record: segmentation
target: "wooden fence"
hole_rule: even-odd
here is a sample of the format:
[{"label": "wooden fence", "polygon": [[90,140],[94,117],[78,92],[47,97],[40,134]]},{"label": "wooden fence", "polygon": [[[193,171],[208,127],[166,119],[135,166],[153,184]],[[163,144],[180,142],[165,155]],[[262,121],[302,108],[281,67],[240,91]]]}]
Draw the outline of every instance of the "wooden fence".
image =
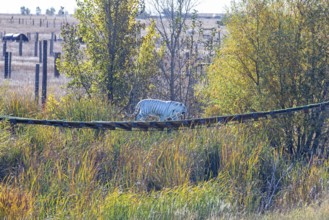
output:
[{"label": "wooden fence", "polygon": [[[48,59],[48,40],[38,41],[38,33],[36,33],[35,42],[35,48],[34,53],[36,57],[39,51],[39,63],[42,63],[42,94],[41,99],[43,104],[45,103],[47,96],[47,69],[48,63],[47,65]],[[11,79],[12,59],[12,52],[7,52],[7,41],[4,41],[3,44],[4,67],[4,79]],[[49,48],[51,56],[54,56],[54,77],[58,78],[60,75],[57,64],[56,59],[60,59],[61,53],[53,51],[53,44],[54,38],[52,33],[52,37],[50,40],[50,44]],[[40,66],[38,63],[35,68],[35,99],[39,101],[39,78]],[[23,44],[22,39],[20,39],[19,46],[19,56],[22,56],[23,50]]]}]

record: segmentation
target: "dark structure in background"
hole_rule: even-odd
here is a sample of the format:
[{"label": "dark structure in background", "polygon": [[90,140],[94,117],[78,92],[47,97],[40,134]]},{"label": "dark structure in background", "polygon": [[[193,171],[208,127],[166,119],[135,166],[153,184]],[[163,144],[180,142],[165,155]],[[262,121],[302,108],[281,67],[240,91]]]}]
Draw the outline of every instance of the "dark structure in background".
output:
[{"label": "dark structure in background", "polygon": [[11,33],[9,34],[5,34],[2,39],[4,41],[14,41],[18,42],[20,41],[20,37],[21,38],[23,42],[28,42],[29,40],[27,36],[25,34],[21,33],[17,33],[15,34]]}]

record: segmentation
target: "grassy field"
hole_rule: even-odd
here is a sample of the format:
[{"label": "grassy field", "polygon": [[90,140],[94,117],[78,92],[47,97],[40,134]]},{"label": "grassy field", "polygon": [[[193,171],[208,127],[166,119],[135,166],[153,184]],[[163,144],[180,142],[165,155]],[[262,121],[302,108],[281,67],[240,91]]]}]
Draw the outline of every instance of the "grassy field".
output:
[{"label": "grassy field", "polygon": [[[57,41],[54,42],[54,52],[61,52],[62,45],[61,36],[61,25],[67,22],[73,24],[77,21],[72,17],[65,17],[37,16],[35,15],[29,16],[2,14],[0,17],[0,33],[1,39],[5,34],[14,33],[22,33],[30,37],[29,42],[23,42],[23,55],[19,57],[19,43],[8,41],[7,44],[7,51],[12,53],[12,72],[10,80],[4,80],[4,57],[0,55],[0,68],[2,77],[0,77],[0,83],[5,84],[17,91],[20,90],[24,93],[28,90],[34,91],[35,77],[35,70],[36,66],[39,62],[39,57],[34,57],[35,40],[35,36],[38,31],[39,35],[39,40],[50,40],[52,32],[56,37]],[[63,75],[59,78],[54,78],[54,57],[49,55],[48,56],[47,70],[48,72],[48,87],[50,93],[62,95],[63,91],[60,87],[69,81]],[[1,43],[0,47],[1,53],[3,50],[3,43]],[[41,81],[41,69],[40,70],[40,83]],[[49,42],[48,44],[48,54],[49,52]],[[41,63],[40,68],[42,68]]]},{"label": "grassy field", "polygon": [[[145,132],[105,131],[97,131],[89,129],[68,129],[43,126],[19,125],[12,127],[9,122],[4,121],[0,123],[0,218],[9,219],[311,219],[327,219],[329,215],[327,194],[329,180],[327,159],[314,158],[311,162],[293,161],[283,155],[279,148],[270,148],[270,141],[265,134],[266,127],[273,121],[266,120],[252,123],[175,131],[170,133],[154,131]],[[67,94],[62,86],[69,80],[62,76],[57,79],[52,76],[52,66],[49,65],[49,93],[47,105],[42,109],[34,100],[34,66],[38,61],[38,57],[32,57],[33,43],[24,45],[24,55],[19,58],[17,51],[17,43],[10,43],[9,48],[13,53],[13,68],[12,79],[5,80],[0,76],[0,115],[53,119],[85,121],[99,120],[122,120],[121,116],[115,113],[119,111],[102,97],[95,97],[91,99],[77,99]],[[59,35],[60,30],[32,27],[5,26],[6,19],[0,16],[2,32],[31,31],[38,31],[47,39],[52,31]],[[60,42],[54,47],[60,52]],[[3,69],[3,61],[1,57],[0,69]]]}]

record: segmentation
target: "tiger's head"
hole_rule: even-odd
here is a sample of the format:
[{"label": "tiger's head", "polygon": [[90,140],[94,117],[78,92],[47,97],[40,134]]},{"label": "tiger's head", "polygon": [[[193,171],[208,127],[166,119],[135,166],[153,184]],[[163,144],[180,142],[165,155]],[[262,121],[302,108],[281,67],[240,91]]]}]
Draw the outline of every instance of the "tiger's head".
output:
[{"label": "tiger's head", "polygon": [[173,106],[172,104],[171,115],[171,120],[178,120],[184,118],[185,118],[185,114],[187,113],[187,109],[185,105],[184,104],[179,102],[175,102]]}]

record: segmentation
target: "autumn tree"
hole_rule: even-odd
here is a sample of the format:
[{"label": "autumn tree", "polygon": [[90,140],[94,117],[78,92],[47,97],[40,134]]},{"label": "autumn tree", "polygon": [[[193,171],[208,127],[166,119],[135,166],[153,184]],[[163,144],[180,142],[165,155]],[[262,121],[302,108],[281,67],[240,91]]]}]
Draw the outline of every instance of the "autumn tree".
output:
[{"label": "autumn tree", "polygon": [[147,34],[141,38],[138,46],[138,50],[136,54],[136,57],[133,62],[133,69],[128,76],[129,80],[130,78],[129,85],[128,102],[126,105],[127,110],[132,111],[139,100],[142,99],[147,98],[153,94],[154,94],[156,85],[155,86],[154,79],[159,75],[158,62],[162,58],[163,54],[162,48],[158,49],[155,42],[159,39],[159,35],[156,31],[154,20],[146,27]]},{"label": "autumn tree", "polygon": [[51,9],[46,9],[46,15],[50,15],[51,16],[55,15],[56,10],[55,9],[54,7],[49,8]]},{"label": "autumn tree", "polygon": [[182,62],[183,56],[182,52],[183,52],[181,45],[182,35],[187,24],[186,22],[190,15],[193,8],[196,4],[197,0],[174,0],[170,1],[164,0],[151,0],[150,3],[154,9],[159,18],[158,19],[156,25],[157,30],[160,34],[162,40],[166,48],[163,61],[159,65],[159,66],[164,77],[164,81],[166,84],[162,90],[164,91],[168,91],[168,97],[170,100],[174,100],[183,99],[182,94],[179,98],[179,91],[178,87],[180,77],[182,77],[180,69],[180,62]]},{"label": "autumn tree", "polygon": [[[328,1],[322,0],[291,1],[285,0],[272,1],[248,0],[233,5],[227,20],[228,35],[223,46],[217,54],[214,62],[209,68],[205,84],[200,85],[200,96],[210,104],[206,111],[208,115],[228,114],[284,108],[320,102],[328,99],[329,76],[328,67],[329,44],[328,40],[329,32],[329,5]],[[291,156],[311,156],[325,152],[328,138],[328,113],[318,111],[307,114],[283,117],[267,128],[273,146],[280,147]]]},{"label": "autumn tree", "polygon": [[36,15],[41,15],[41,9],[38,5],[36,8]]},{"label": "autumn tree", "polygon": [[90,97],[95,92],[95,88],[97,80],[97,75],[93,69],[93,65],[91,60],[87,58],[87,52],[85,47],[82,47],[78,33],[78,27],[67,23],[62,28],[62,34],[64,42],[62,50],[63,50],[63,54],[61,60],[57,60],[60,72],[65,74],[71,79],[68,83],[68,88],[72,89],[76,95],[82,95],[86,94]]},{"label": "autumn tree", "polygon": [[30,13],[30,9],[24,6],[20,7],[21,16],[22,15],[29,15]]},{"label": "autumn tree", "polygon": [[60,6],[60,9],[58,11],[58,15],[60,16],[64,16],[65,13],[64,8],[63,6]]},{"label": "autumn tree", "polygon": [[[82,88],[89,94],[97,93],[106,94],[107,98],[113,103],[123,105],[129,103],[134,103],[139,99],[146,95],[140,92],[141,90],[147,92],[151,86],[146,79],[156,72],[153,67],[155,53],[155,36],[154,25],[151,24],[148,32],[142,37],[141,32],[146,26],[135,19],[141,11],[141,5],[139,0],[105,0],[101,1],[95,0],[89,0],[87,1],[78,1],[78,8],[75,15],[79,22],[77,27],[68,26],[63,30],[63,34],[66,38],[64,45],[64,54],[61,66],[63,71],[72,79],[71,83],[71,87]],[[82,39],[85,45],[81,46],[77,39]]]}]

